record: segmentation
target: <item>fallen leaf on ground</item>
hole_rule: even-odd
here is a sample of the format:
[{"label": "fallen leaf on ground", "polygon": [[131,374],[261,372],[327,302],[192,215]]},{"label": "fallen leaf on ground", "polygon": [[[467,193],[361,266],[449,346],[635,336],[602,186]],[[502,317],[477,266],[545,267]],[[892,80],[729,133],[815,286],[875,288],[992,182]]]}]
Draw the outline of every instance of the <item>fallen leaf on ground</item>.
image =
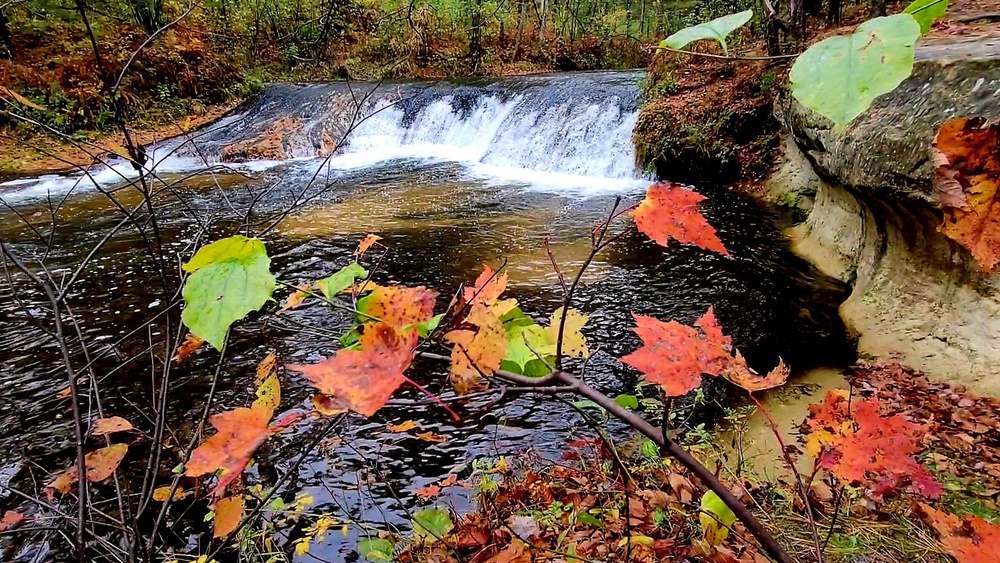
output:
[{"label": "fallen leaf on ground", "polygon": [[106,418],[102,418],[95,420],[91,427],[91,434],[96,435],[104,435],[131,430],[133,429],[133,425],[123,417],[116,416]]}]

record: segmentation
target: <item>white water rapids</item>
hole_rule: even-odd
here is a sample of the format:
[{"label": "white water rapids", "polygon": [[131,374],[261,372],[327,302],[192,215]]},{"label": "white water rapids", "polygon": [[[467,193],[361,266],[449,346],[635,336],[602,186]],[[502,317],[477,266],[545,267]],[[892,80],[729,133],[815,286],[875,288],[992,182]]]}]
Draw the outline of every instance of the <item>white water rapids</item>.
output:
[{"label": "white water rapids", "polygon": [[[643,185],[643,175],[636,168],[631,133],[638,115],[638,73],[583,73],[512,79],[477,85],[445,83],[405,83],[387,87],[368,99],[352,125],[345,99],[356,100],[358,95],[338,84],[274,85],[238,111],[186,138],[176,138],[147,147],[148,170],[158,175],[189,173],[221,165],[243,172],[260,172],[282,166],[323,166],[340,173],[402,159],[460,163],[471,177],[487,183],[520,184],[529,189],[586,193],[628,190]],[[136,177],[138,173],[127,163],[117,158],[84,173],[56,174],[0,182],[0,198],[9,203],[106,188]],[[284,118],[292,118],[302,125],[280,140],[287,159],[222,163],[223,148],[237,142],[255,139]],[[346,140],[329,160],[320,156],[320,148],[331,136],[330,131],[348,132]]]}]

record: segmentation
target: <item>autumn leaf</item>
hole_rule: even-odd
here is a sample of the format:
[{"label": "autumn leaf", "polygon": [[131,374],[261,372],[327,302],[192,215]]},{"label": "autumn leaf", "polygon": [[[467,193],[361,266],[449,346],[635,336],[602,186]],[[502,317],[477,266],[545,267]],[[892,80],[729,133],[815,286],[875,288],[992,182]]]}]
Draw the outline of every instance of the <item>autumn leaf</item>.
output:
[{"label": "autumn leaf", "polygon": [[217,432],[199,445],[193,452],[185,467],[185,476],[194,477],[221,471],[219,482],[213,492],[213,496],[221,496],[226,486],[240,475],[253,455],[269,434],[268,424],[272,414],[271,410],[258,406],[248,408],[242,407],[212,415],[209,420]]},{"label": "autumn leaf", "polygon": [[12,510],[8,510],[4,512],[2,519],[0,519],[0,531],[10,530],[22,524],[27,519],[24,515],[18,512]]},{"label": "autumn leaf", "polygon": [[390,423],[386,425],[387,430],[394,433],[403,433],[418,427],[419,426],[415,421],[411,420],[407,420],[399,424],[394,424]]},{"label": "autumn leaf", "polygon": [[300,284],[295,291],[286,298],[279,310],[278,313],[294,309],[300,306],[309,295],[310,284]]},{"label": "autumn leaf", "polygon": [[91,435],[105,435],[120,432],[132,430],[133,426],[130,422],[123,418],[118,416],[114,416],[106,418],[102,418],[95,420],[91,427]]},{"label": "autumn leaf", "polygon": [[442,435],[431,432],[426,432],[422,433],[418,433],[414,436],[424,441],[435,443],[444,443],[448,441],[447,437]]},{"label": "autumn leaf", "polygon": [[213,521],[214,526],[213,533],[213,538],[222,538],[227,536],[231,533],[236,530],[242,518],[244,507],[244,497],[240,495],[233,496],[221,499],[217,502],[214,509],[215,515]]},{"label": "autumn leaf", "polygon": [[365,416],[371,416],[383,406],[406,379],[404,371],[409,367],[418,338],[416,332],[410,332],[404,336],[387,323],[365,324],[359,338],[360,350],[342,349],[333,357],[311,365],[295,365],[288,368],[302,374],[319,392],[332,397],[342,405]]},{"label": "autumn leaf", "polygon": [[672,183],[661,183],[650,186],[644,199],[631,214],[639,231],[646,235],[655,242],[666,247],[671,238],[683,244],[690,244],[728,256],[728,252],[718,238],[715,230],[706,220],[697,208],[697,204],[706,198],[700,194]]},{"label": "autumn leaf", "polygon": [[414,288],[398,286],[379,286],[367,296],[357,301],[358,311],[369,318],[376,319],[398,329],[428,321],[433,317],[436,293],[421,286]]},{"label": "autumn leaf", "polygon": [[900,481],[908,479],[916,492],[928,498],[938,498],[944,489],[914,457],[921,449],[920,443],[925,433],[924,427],[910,422],[901,414],[882,416],[877,399],[855,400],[850,406],[843,394],[830,392],[822,403],[810,406],[811,417],[806,421],[811,433],[807,437],[807,451],[816,457],[819,465],[844,482],[864,484],[872,498],[878,499],[897,488]]},{"label": "autumn leaf", "polygon": [[466,303],[471,304],[479,304],[490,305],[496,302],[500,295],[505,291],[508,281],[508,276],[506,272],[496,273],[489,265],[484,265],[483,271],[477,278],[473,287],[468,287],[464,288],[463,297]]},{"label": "autumn leaf", "polygon": [[721,332],[711,307],[696,323],[697,329],[674,321],[664,322],[648,316],[634,315],[637,325],[635,331],[643,341],[644,347],[620,359],[625,363],[634,367],[644,374],[647,381],[660,385],[668,397],[682,396],[701,386],[702,374],[717,376],[726,372],[744,368],[742,357],[731,353],[731,340]]},{"label": "autumn leaf", "polygon": [[[566,314],[565,325],[563,332],[563,344],[562,351],[564,355],[584,358],[589,357],[589,351],[584,337],[581,330],[590,318],[574,309],[569,309]],[[559,326],[562,320],[563,308],[559,307],[551,316],[551,325],[546,329],[552,342],[558,342]]]},{"label": "autumn leaf", "polygon": [[327,395],[319,394],[314,394],[311,400],[313,406],[318,413],[324,416],[336,416],[348,412],[348,409],[344,408],[336,399]]},{"label": "autumn leaf", "polygon": [[454,330],[445,335],[445,340],[453,344],[451,360],[450,378],[453,386],[458,394],[464,394],[476,389],[482,388],[481,377],[491,375],[497,371],[507,351],[507,335],[502,323],[489,306],[481,303],[473,304],[465,323],[478,327],[476,331],[465,329]]},{"label": "autumn leaf", "polygon": [[441,491],[441,487],[437,485],[431,485],[414,491],[414,495],[423,500],[428,500],[437,496]]},{"label": "autumn leaf", "polygon": [[378,241],[382,238],[373,234],[368,234],[365,238],[360,241],[358,247],[354,253],[359,260],[365,253],[369,249]]},{"label": "autumn leaf", "polygon": [[257,366],[255,383],[258,387],[264,383],[271,375],[275,375],[277,372],[277,359],[274,352],[270,352]]},{"label": "autumn leaf", "polygon": [[[726,370],[723,374],[729,381],[751,393],[781,386],[786,382],[790,374],[790,369],[780,358],[778,365],[765,376],[761,377],[755,375],[748,369],[732,369]],[[742,362],[744,366],[746,362]]]},{"label": "autumn leaf", "polygon": [[[101,482],[111,477],[124,458],[128,451],[128,444],[113,444],[86,454],[84,460],[87,480],[91,482]],[[55,491],[65,495],[70,491],[73,484],[79,480],[78,466],[74,465],[56,476],[46,487],[47,493],[50,499]]]},{"label": "autumn leaf", "polygon": [[982,270],[988,274],[993,273],[1000,262],[1000,124],[986,125],[983,119],[956,118],[945,122],[939,130],[934,142],[932,153],[935,170],[935,181],[944,216],[940,231],[970,251]]},{"label": "autumn leaf", "polygon": [[280,404],[281,397],[280,390],[280,383],[276,374],[272,373],[259,385],[256,391],[256,398],[251,406],[254,408],[260,408],[270,413],[268,420]]},{"label": "autumn leaf", "polygon": [[[161,502],[165,502],[169,498],[171,498],[171,493],[172,485],[165,485],[154,489],[152,497],[154,501]],[[180,487],[178,487],[173,491],[172,500],[181,500],[188,494]]]},{"label": "autumn leaf", "polygon": [[184,342],[179,346],[173,359],[174,362],[181,363],[204,343],[204,340],[190,333],[188,333],[185,338]]},{"label": "autumn leaf", "polygon": [[948,553],[956,559],[957,563],[1000,563],[1000,526],[988,522],[979,516],[969,515],[962,520],[955,516],[936,510],[925,504],[919,504],[925,519],[937,532]]}]

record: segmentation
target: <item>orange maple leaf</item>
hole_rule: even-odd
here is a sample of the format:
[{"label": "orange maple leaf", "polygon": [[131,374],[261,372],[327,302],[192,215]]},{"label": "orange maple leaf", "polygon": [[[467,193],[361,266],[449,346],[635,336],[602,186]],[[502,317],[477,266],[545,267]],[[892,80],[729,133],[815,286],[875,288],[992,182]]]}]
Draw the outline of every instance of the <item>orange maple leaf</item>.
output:
[{"label": "orange maple leaf", "polygon": [[360,312],[383,322],[398,329],[411,325],[428,321],[432,317],[437,293],[422,286],[414,288],[398,286],[379,286],[367,297],[363,308]]},{"label": "orange maple leaf", "polygon": [[413,330],[404,335],[385,322],[362,325],[359,350],[347,349],[339,350],[335,356],[315,364],[288,366],[292,370],[301,373],[319,392],[333,397],[337,403],[365,416],[371,416],[383,406],[406,379],[404,372],[409,366],[419,337]]},{"label": "orange maple leaf", "polygon": [[916,492],[928,498],[936,498],[942,494],[943,488],[913,456],[921,451],[920,444],[926,428],[908,421],[902,414],[882,416],[877,398],[855,401],[848,412],[848,400],[841,394],[830,392],[822,404],[810,406],[811,418],[806,421],[811,431],[806,448],[818,457],[817,463],[844,482],[865,484],[871,497],[877,499],[895,490],[901,480],[908,479]]},{"label": "orange maple leaf", "polygon": [[983,119],[956,118],[945,122],[940,128],[933,145],[936,185],[944,216],[940,231],[969,250],[983,271],[992,274],[1000,260],[1000,124],[986,125]]},{"label": "orange maple leaf", "polygon": [[924,514],[927,521],[937,532],[948,553],[954,557],[958,563],[1000,563],[1000,526],[988,522],[980,517],[972,515],[966,517],[964,521],[953,515],[938,511],[925,504],[920,504],[920,508]]},{"label": "orange maple leaf", "polygon": [[637,324],[635,330],[645,345],[620,360],[638,369],[649,382],[660,385],[668,397],[682,396],[701,386],[702,374],[717,376],[729,370],[745,369],[745,364],[739,355],[734,356],[730,353],[731,339],[723,334],[711,307],[695,324],[701,330],[672,321],[662,322],[652,317],[633,314]]},{"label": "orange maple leaf", "polygon": [[445,335],[445,340],[453,344],[451,362],[450,378],[453,386],[458,394],[464,394],[476,389],[483,389],[482,376],[490,376],[498,370],[507,351],[508,341],[503,324],[497,316],[495,310],[483,303],[475,303],[466,319],[467,323],[476,326],[477,330],[460,329],[452,331]]},{"label": "orange maple leaf", "polygon": [[[91,452],[85,455],[84,460],[87,480],[93,482],[103,481],[111,477],[124,458],[128,451],[128,444],[113,444]],[[78,466],[74,465],[57,475],[46,487],[47,497],[51,500],[56,492],[66,495],[71,489],[72,485],[79,480]]]},{"label": "orange maple leaf", "polygon": [[483,271],[477,278],[473,287],[468,287],[464,288],[463,297],[466,303],[473,304],[477,303],[487,305],[493,304],[506,289],[508,281],[508,276],[506,272],[499,273],[495,273],[490,266],[484,265]]},{"label": "orange maple leaf", "polygon": [[354,254],[359,258],[363,256],[369,248],[382,238],[378,236],[373,234],[368,234],[365,238],[361,240]]},{"label": "orange maple leaf", "polygon": [[244,507],[244,498],[241,494],[221,499],[216,503],[214,508],[215,516],[213,520],[213,538],[220,538],[225,537],[237,529],[242,518]]},{"label": "orange maple leaf", "polygon": [[256,405],[250,408],[242,407],[212,415],[209,420],[217,433],[205,440],[193,451],[189,460],[185,467],[185,475],[193,478],[221,470],[220,480],[213,491],[213,496],[221,496],[227,486],[241,474],[253,455],[269,434],[268,424],[272,414],[271,410],[261,405]]},{"label": "orange maple leaf", "polygon": [[414,495],[423,500],[428,500],[438,495],[441,491],[441,487],[437,485],[431,485],[414,491]]},{"label": "orange maple leaf", "polygon": [[659,183],[649,187],[645,198],[631,214],[639,231],[646,235],[655,242],[666,247],[670,238],[685,244],[690,244],[728,256],[728,252],[712,227],[697,208],[697,204],[706,198],[700,194],[672,183]]},{"label": "orange maple leaf", "polygon": [[188,333],[185,338],[184,342],[178,347],[175,355],[173,361],[177,363],[181,363],[204,343],[204,340],[190,333]]}]

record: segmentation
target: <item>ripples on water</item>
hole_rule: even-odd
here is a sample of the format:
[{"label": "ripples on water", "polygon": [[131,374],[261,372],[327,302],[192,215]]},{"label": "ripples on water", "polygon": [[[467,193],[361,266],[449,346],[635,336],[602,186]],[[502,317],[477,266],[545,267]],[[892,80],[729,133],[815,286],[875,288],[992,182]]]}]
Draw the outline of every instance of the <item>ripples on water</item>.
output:
[{"label": "ripples on water", "polygon": [[[475,165],[444,162],[439,158],[394,160],[338,172],[336,189],[285,220],[266,240],[279,280],[293,285],[323,277],[347,264],[359,239],[369,232],[380,234],[389,251],[376,281],[426,285],[439,291],[439,309],[462,282],[472,281],[485,263],[509,262],[510,293],[530,315],[546,319],[562,298],[543,243],[548,240],[564,271],[573,271],[588,254],[590,228],[606,216],[617,195],[630,202],[642,196],[642,182],[610,180],[611,189],[577,191],[544,183],[529,185],[506,176],[486,177]],[[585,332],[596,354],[588,369],[588,380],[610,394],[633,390],[637,376],[614,360],[639,345],[632,331],[631,312],[690,323],[710,306],[753,366],[769,370],[780,356],[797,370],[842,362],[852,354],[836,312],[845,290],[792,255],[768,211],[754,201],[721,189],[702,186],[704,211],[733,256],[729,258],[678,245],[663,250],[635,234],[606,250],[585,276],[576,306],[591,316]],[[567,440],[590,433],[571,411],[557,402],[528,396],[514,399],[499,412],[456,428],[435,408],[388,407],[369,420],[351,416],[300,468],[292,488],[308,491],[318,502],[314,510],[329,510],[339,517],[405,526],[407,510],[420,505],[411,492],[438,481],[450,471],[465,471],[475,457],[532,453],[558,459]],[[32,314],[45,315],[41,299],[27,293],[25,281],[17,279],[14,290],[0,285],[0,383],[4,399],[0,406],[0,448],[49,470],[70,463],[72,434],[67,400],[56,397],[66,384],[53,343],[36,330],[17,299],[32,301]],[[99,351],[158,312],[161,299],[135,230],[125,228],[97,257],[70,301],[75,313],[87,319],[84,337]],[[246,404],[251,392],[253,364],[273,348],[285,363],[311,362],[333,353],[350,320],[315,300],[287,314],[244,322],[235,330],[216,411]],[[234,175],[220,177],[227,199],[206,175],[190,179],[180,187],[200,221],[213,216],[220,237],[234,222],[248,201],[242,188],[280,184],[256,211],[261,215],[282,208],[292,190],[313,172],[314,161],[275,165],[254,181]],[[54,269],[70,267],[120,219],[100,194],[81,191],[62,206],[49,264]],[[105,386],[105,410],[125,414],[143,427],[135,411],[150,412],[149,365],[120,363],[148,346],[148,334],[120,343],[96,366]],[[197,227],[187,207],[163,199],[160,224],[169,252],[188,253]],[[308,437],[309,429],[297,435],[281,435],[257,455],[256,478],[269,483],[293,463],[286,451]],[[207,391],[216,355],[203,349],[187,367],[177,370],[176,397],[199,396]],[[12,213],[0,214],[0,237],[22,252],[38,251]],[[439,444],[385,431],[384,424],[411,419],[449,440]],[[283,408],[306,408],[311,393],[299,377],[289,375],[283,378]],[[312,553],[336,561],[355,548],[354,528],[347,539],[334,532]],[[174,405],[173,422],[182,437],[189,433],[200,403]],[[418,361],[414,376],[440,391],[445,366]],[[18,204],[19,211],[45,230],[47,206],[37,201]],[[199,523],[182,521],[174,527],[179,545],[198,543]],[[441,500],[468,509],[468,490],[452,488]],[[403,390],[399,399],[421,399],[413,390]]]}]

